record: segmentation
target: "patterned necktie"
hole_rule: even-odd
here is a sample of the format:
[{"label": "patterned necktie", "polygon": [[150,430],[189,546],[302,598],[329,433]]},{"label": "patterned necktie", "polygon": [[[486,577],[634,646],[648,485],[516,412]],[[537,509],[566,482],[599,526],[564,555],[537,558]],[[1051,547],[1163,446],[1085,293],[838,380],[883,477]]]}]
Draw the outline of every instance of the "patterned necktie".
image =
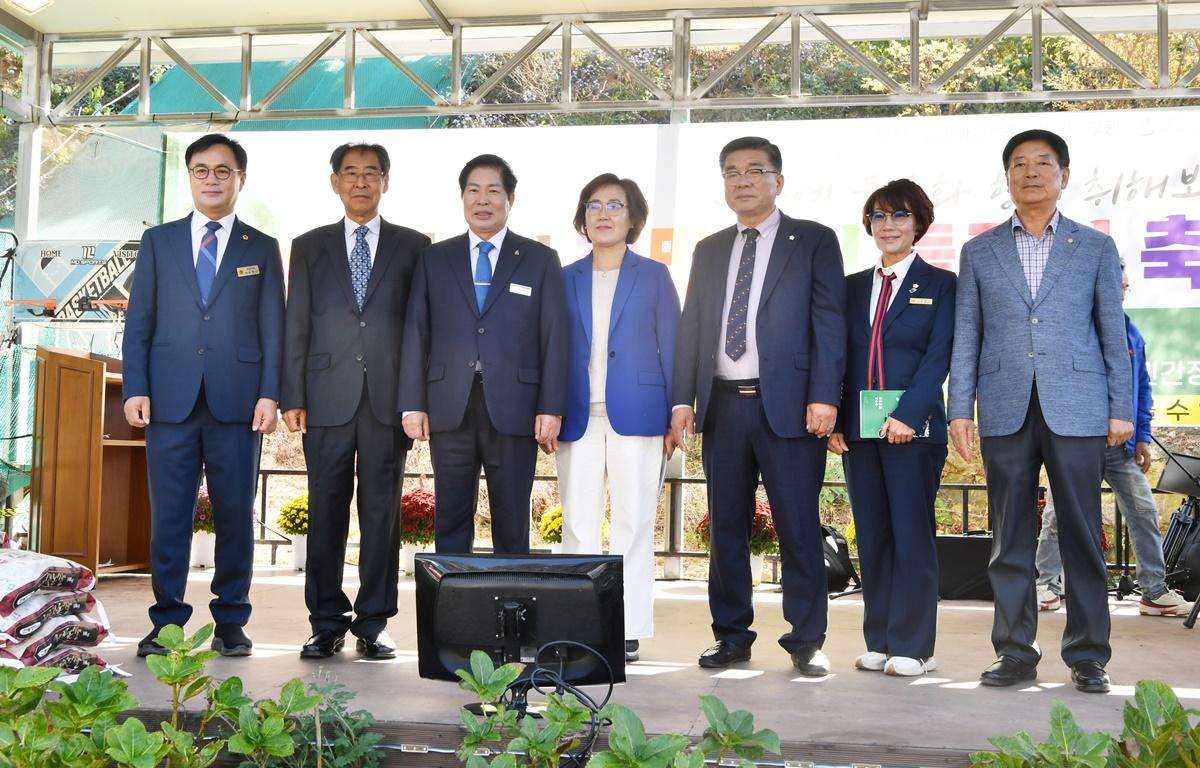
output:
[{"label": "patterned necktie", "polygon": [[892,285],[896,279],[895,273],[885,274],[882,269],[878,269],[877,273],[882,280],[882,284],[872,323],[872,330],[869,350],[868,369],[868,389],[885,389],[882,353],[882,347],[883,321],[887,311],[892,291]]},{"label": "patterned necktie", "polygon": [[359,311],[363,308],[366,292],[371,270],[370,251],[366,238],[369,228],[365,225],[361,225],[354,230],[356,240],[349,260],[352,286]]},{"label": "patterned necktie", "polygon": [[494,245],[487,241],[481,241],[478,246],[479,255],[476,266],[474,277],[474,283],[478,310],[482,312],[492,278],[492,267],[489,254],[494,249]]},{"label": "patterned necktie", "polygon": [[217,238],[216,233],[221,227],[221,223],[214,221],[209,221],[206,225],[207,231],[202,239],[196,262],[196,278],[202,302],[207,304],[216,273],[217,265]]},{"label": "patterned necktie", "polygon": [[743,231],[745,241],[736,276],[726,327],[725,352],[730,359],[736,361],[744,354],[747,344],[747,318],[756,251],[756,243],[759,233],[755,228],[748,228]]}]

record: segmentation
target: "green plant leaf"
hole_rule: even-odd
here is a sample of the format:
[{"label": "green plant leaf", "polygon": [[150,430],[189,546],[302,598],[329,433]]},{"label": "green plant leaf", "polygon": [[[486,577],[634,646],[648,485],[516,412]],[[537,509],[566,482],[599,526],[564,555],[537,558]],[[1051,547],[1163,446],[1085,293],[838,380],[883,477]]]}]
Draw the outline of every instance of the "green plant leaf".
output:
[{"label": "green plant leaf", "polygon": [[168,650],[182,650],[186,649],[190,650],[190,645],[185,645],[185,635],[183,629],[178,625],[170,624],[163,627],[154,639],[159,645]]},{"label": "green plant leaf", "polygon": [[711,726],[715,728],[723,728],[726,720],[729,716],[729,712],[721,700],[715,696],[707,695],[700,697],[702,711]]},{"label": "green plant leaf", "polygon": [[213,634],[214,630],[214,624],[210,622],[201,627],[188,641],[188,650],[193,651],[207,643]]},{"label": "green plant leaf", "polygon": [[300,712],[312,709],[321,703],[321,697],[317,695],[305,695],[303,682],[297,679],[292,679],[285,684],[281,691],[279,712],[285,716],[290,716]]},{"label": "green plant leaf", "polygon": [[116,763],[134,768],[153,768],[165,752],[163,735],[155,733],[148,733],[139,719],[131,717],[107,734],[107,753]]},{"label": "green plant leaf", "polygon": [[628,764],[619,759],[613,752],[608,751],[594,753],[591,757],[587,764],[588,768],[625,768]]},{"label": "green plant leaf", "polygon": [[753,717],[750,712],[743,710],[737,710],[730,713],[725,721],[725,730],[742,739],[750,737],[753,733]]}]

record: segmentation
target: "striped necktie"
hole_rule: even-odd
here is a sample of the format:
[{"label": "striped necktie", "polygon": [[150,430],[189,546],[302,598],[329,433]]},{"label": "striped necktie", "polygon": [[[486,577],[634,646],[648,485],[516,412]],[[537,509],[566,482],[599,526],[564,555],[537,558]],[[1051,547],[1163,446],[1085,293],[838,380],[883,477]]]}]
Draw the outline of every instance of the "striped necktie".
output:
[{"label": "striped necktie", "polygon": [[887,311],[892,291],[892,285],[896,278],[895,272],[886,274],[879,268],[877,272],[882,281],[879,297],[873,318],[868,363],[868,389],[884,389],[884,375],[882,353],[882,340],[884,319]]},{"label": "striped necktie", "polygon": [[207,230],[202,239],[196,262],[196,278],[202,302],[207,304],[212,286],[214,282],[217,268],[217,231],[222,228],[218,221],[209,221],[206,225]]}]

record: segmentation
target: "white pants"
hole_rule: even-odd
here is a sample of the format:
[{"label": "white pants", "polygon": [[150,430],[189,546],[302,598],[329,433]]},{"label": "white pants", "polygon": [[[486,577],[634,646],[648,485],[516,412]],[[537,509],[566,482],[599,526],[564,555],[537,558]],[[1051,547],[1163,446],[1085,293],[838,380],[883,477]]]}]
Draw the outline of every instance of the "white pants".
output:
[{"label": "white pants", "polygon": [[603,410],[603,404],[593,404],[586,433],[576,441],[560,443],[556,454],[560,495],[563,507],[562,550],[567,553],[599,553],[601,549],[601,530],[605,507],[605,483],[607,479],[612,513],[609,551],[623,556],[625,637],[632,640],[653,636],[653,597],[655,572],[654,543],[656,516],[665,463],[662,437],[623,436],[613,430]]}]

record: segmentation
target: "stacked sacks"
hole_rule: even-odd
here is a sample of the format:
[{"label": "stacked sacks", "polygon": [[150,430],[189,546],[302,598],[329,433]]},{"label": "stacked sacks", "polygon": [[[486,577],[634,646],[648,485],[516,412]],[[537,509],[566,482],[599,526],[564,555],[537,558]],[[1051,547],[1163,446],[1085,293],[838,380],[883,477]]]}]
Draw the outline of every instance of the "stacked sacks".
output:
[{"label": "stacked sacks", "polygon": [[109,624],[101,604],[90,592],[95,583],[95,575],[85,567],[64,559],[25,550],[0,550],[0,665],[19,667],[36,665],[61,668],[74,675],[88,666],[106,667],[105,660],[91,650],[108,636]]}]

